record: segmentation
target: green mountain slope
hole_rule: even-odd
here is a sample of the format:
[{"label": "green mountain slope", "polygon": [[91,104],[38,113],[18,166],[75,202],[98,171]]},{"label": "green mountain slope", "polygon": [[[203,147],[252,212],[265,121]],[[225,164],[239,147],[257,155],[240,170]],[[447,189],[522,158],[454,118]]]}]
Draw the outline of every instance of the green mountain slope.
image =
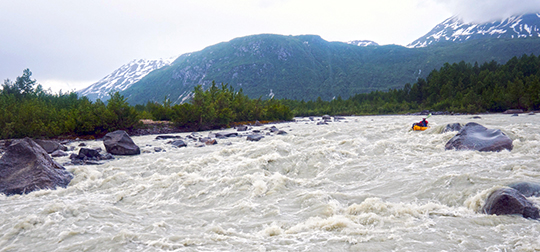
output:
[{"label": "green mountain slope", "polygon": [[279,98],[313,100],[320,96],[325,101],[339,96],[347,98],[354,94],[402,87],[407,83],[414,83],[418,77],[424,77],[434,69],[438,69],[446,62],[452,63],[461,61],[481,63],[494,60],[502,64],[512,57],[524,54],[540,54],[540,38],[477,40],[458,44],[442,42],[429,47],[419,48],[410,48],[394,45],[361,47],[340,42],[328,42],[315,35],[289,36],[264,34],[244,37],[211,46],[194,53],[182,55],[169,66],[154,71],[122,92],[131,104],[141,104],[150,101],[163,101],[166,96],[174,103],[180,103],[188,97],[194,86],[200,84],[207,88],[213,80],[218,83],[228,83],[238,91],[241,87],[245,94],[252,98],[273,96]]}]

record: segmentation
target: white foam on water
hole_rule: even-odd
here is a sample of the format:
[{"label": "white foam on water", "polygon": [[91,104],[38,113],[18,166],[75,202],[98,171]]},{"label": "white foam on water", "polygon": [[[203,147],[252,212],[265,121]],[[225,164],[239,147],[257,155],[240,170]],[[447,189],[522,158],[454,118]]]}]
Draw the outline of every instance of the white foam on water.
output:
[{"label": "white foam on water", "polygon": [[[515,182],[540,182],[540,117],[524,115],[517,117],[498,115],[481,115],[482,119],[472,119],[468,116],[434,116],[430,118],[431,129],[421,132],[410,131],[410,125],[422,118],[417,116],[382,116],[348,117],[345,121],[319,125],[307,119],[275,125],[287,131],[287,135],[266,136],[258,142],[249,142],[243,136],[217,140],[219,144],[197,148],[190,140],[185,148],[174,148],[165,140],[154,140],[155,136],[132,137],[145,153],[132,157],[122,157],[94,166],[65,166],[75,176],[68,187],[0,198],[0,251],[28,250],[28,244],[45,251],[100,250],[157,251],[179,250],[198,251],[395,251],[535,250],[540,248],[540,225],[535,221],[516,216],[482,215],[481,209],[487,196],[494,190]],[[445,144],[456,132],[441,133],[446,124],[475,121],[489,128],[502,129],[514,142],[514,150],[500,152],[444,151]],[[88,147],[103,147],[102,141],[85,141]],[[161,147],[165,152],[153,152],[154,147]],[[68,158],[57,158],[58,163],[66,162]],[[528,198],[539,205],[540,198]],[[71,143],[78,152],[78,143]],[[189,133],[176,134],[186,138]],[[200,132],[201,137],[210,132]]]}]

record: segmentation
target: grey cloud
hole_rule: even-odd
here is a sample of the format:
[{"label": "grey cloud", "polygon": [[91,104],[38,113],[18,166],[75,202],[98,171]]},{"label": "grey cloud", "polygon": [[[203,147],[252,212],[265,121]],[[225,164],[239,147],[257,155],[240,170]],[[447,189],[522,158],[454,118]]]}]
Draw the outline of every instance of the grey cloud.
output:
[{"label": "grey cloud", "polygon": [[475,1],[467,0],[437,0],[435,1],[447,7],[454,15],[458,15],[460,17],[466,22],[476,22],[481,23],[499,20],[514,15],[534,13],[540,12],[540,1],[536,0],[473,0]]}]

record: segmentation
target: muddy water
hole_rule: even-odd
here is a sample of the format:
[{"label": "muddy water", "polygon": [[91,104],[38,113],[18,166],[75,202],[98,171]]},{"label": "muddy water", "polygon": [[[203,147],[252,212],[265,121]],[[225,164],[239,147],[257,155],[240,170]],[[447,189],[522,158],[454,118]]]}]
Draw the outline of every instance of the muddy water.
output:
[{"label": "muddy water", "polygon": [[[187,148],[174,148],[162,140],[154,140],[155,136],[133,137],[134,141],[147,153],[132,157],[121,157],[97,166],[65,166],[75,176],[68,188],[34,192],[23,196],[0,197],[0,251],[295,251],[469,251],[540,250],[540,222],[515,216],[489,216],[478,212],[490,192],[507,184],[521,181],[540,182],[540,115],[521,115],[517,117],[499,114],[473,119],[468,116],[434,116],[429,119],[432,128],[423,132],[411,132],[410,125],[422,118],[410,116],[347,117],[345,121],[317,125],[307,119],[278,125],[287,135],[267,136],[259,142],[249,142],[243,137],[219,140],[217,145],[196,148],[192,142]],[[483,153],[472,151],[444,151],[445,143],[457,133],[440,133],[447,123],[466,123],[472,121],[503,131],[513,139],[514,148],[511,152]],[[100,141],[87,141],[90,147],[103,147]],[[154,147],[161,147],[166,152],[154,152]],[[65,163],[67,158],[59,158],[58,163]],[[537,204],[540,200],[531,198]]]}]

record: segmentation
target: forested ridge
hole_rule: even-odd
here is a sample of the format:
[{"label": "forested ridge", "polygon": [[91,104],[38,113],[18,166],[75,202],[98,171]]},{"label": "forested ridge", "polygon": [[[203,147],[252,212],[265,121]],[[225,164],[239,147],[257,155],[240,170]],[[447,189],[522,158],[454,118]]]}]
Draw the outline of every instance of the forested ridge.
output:
[{"label": "forested ridge", "polygon": [[165,96],[169,97],[173,103],[180,103],[193,89],[195,85],[201,84],[206,90],[214,80],[217,83],[227,83],[238,91],[241,87],[249,98],[269,97],[270,92],[277,99],[306,100],[315,100],[320,96],[324,102],[340,96],[346,100],[356,93],[368,93],[372,91],[386,91],[390,88],[402,88],[406,82],[414,83],[417,77],[426,78],[432,70],[441,68],[446,62],[451,64],[463,61],[467,63],[496,61],[502,64],[515,56],[534,54],[540,55],[540,38],[498,39],[473,40],[461,43],[441,42],[431,46],[420,48],[409,48],[396,45],[370,46],[364,47],[338,42],[329,42],[316,35],[287,36],[268,34],[262,34],[238,38],[211,46],[199,51],[180,56],[169,66],[155,70],[128,88],[121,92],[132,105],[153,101],[162,102]]},{"label": "forested ridge", "polygon": [[110,99],[105,102],[98,100],[94,102],[85,97],[78,97],[76,93],[61,93],[56,94],[46,91],[31,78],[31,72],[27,69],[15,81],[5,80],[0,93],[0,138],[77,136],[92,135],[98,136],[119,129],[130,129],[141,127],[140,119],[147,119],[171,121],[176,127],[192,131],[230,127],[233,123],[252,121],[273,121],[292,120],[293,116],[336,115],[400,114],[422,110],[441,111],[460,113],[500,112],[510,109],[522,109],[526,111],[540,110],[540,57],[532,55],[524,55],[520,57],[514,57],[503,65],[493,61],[481,65],[462,62],[451,64],[447,63],[438,70],[432,71],[426,79],[419,78],[414,84],[406,83],[404,88],[353,95],[348,99],[337,98],[330,101],[323,101],[320,97],[314,101],[281,100],[269,99],[251,99],[240,90],[236,91],[229,85],[213,83],[206,91],[200,85],[195,87],[190,102],[172,105],[170,99],[164,99],[163,103],[152,102],[142,105],[131,106],[120,93],[110,93]]},{"label": "forested ridge", "polygon": [[284,100],[283,103],[291,107],[295,116],[306,116],[327,114],[336,115],[398,114],[423,110],[440,111],[459,113],[499,112],[509,109],[540,110],[540,57],[532,55],[524,55],[520,57],[514,57],[506,63],[501,65],[494,61],[480,65],[462,62],[452,64],[446,63],[438,70],[432,71],[426,79],[419,78],[414,84],[406,83],[403,89],[391,89],[386,92],[376,91],[365,94],[357,94],[345,100],[339,97],[330,101],[324,101],[320,98],[314,101],[308,101]]}]

